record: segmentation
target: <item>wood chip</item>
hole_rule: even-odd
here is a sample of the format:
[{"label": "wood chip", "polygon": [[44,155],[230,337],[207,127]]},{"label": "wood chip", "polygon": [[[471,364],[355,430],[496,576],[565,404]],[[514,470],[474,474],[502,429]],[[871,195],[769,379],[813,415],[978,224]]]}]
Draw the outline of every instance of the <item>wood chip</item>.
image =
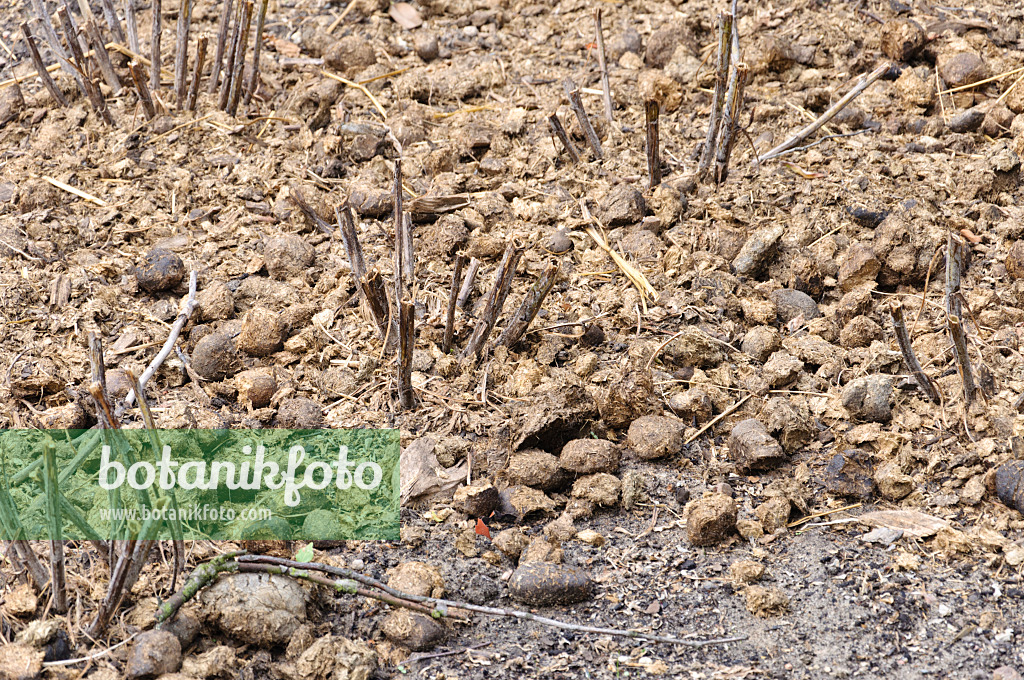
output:
[{"label": "wood chip", "polygon": [[892,510],[870,512],[860,516],[858,520],[867,526],[902,530],[904,537],[912,539],[921,539],[934,535],[944,528],[949,527],[948,522],[939,518],[921,512],[905,510]]}]

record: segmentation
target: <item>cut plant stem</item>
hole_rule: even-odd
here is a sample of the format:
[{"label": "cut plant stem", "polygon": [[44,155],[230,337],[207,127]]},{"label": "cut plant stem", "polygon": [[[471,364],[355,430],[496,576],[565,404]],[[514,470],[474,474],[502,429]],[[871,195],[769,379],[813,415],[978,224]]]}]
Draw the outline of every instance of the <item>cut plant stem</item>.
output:
[{"label": "cut plant stem", "polygon": [[220,74],[223,63],[228,36],[228,33],[231,22],[231,13],[233,4],[233,0],[223,0],[217,36],[217,41],[211,69],[208,91],[211,95],[217,93],[217,89],[220,82]]},{"label": "cut plant stem", "polygon": [[299,190],[294,187],[290,187],[290,199],[300,210],[310,223],[324,233],[330,236],[334,233],[334,228],[314,210],[305,199]]},{"label": "cut plant stem", "polygon": [[55,448],[52,443],[47,443],[43,448],[43,477],[50,552],[52,601],[54,611],[58,613],[66,613],[68,604],[67,599],[61,509]]},{"label": "cut plant stem", "polygon": [[230,94],[226,111],[230,115],[235,115],[239,104],[244,75],[245,56],[247,48],[253,10],[254,6],[252,0],[245,0],[241,16],[241,28],[232,70]]},{"label": "cut plant stem", "polygon": [[183,110],[185,106],[187,80],[188,42],[191,24],[192,0],[180,0],[177,22],[175,53],[175,73],[174,87],[177,110]]},{"label": "cut plant stem", "polygon": [[244,4],[243,0],[239,0],[233,13],[234,19],[230,39],[226,48],[222,82],[220,88],[218,107],[226,111],[231,89],[231,77],[234,70],[235,58],[240,37],[242,12]]},{"label": "cut plant stem", "polygon": [[198,39],[194,66],[185,104],[185,110],[190,111],[194,111],[196,107],[200,82],[208,45],[208,38],[204,35]]},{"label": "cut plant stem", "polygon": [[601,78],[602,91],[606,118],[610,126],[613,124],[613,104],[611,95],[604,40],[602,26],[602,12],[600,8],[597,8],[594,13],[597,48]]},{"label": "cut plant stem", "polygon": [[962,317],[961,278],[966,255],[966,243],[949,231],[947,239],[946,268],[946,298],[947,326],[954,349],[959,373],[962,381],[965,402],[968,406],[972,403],[976,388],[971,364],[967,349],[966,334],[961,321]]},{"label": "cut plant stem", "polygon": [[401,156],[394,161],[393,180],[393,217],[394,279],[396,302],[405,299],[407,292],[406,280],[404,275],[406,267],[404,263],[405,251],[404,245],[405,237],[403,233],[405,226],[403,206],[403,178]]},{"label": "cut plant stem", "polygon": [[357,233],[351,207],[347,206],[343,209],[335,208],[335,214],[342,240],[349,260],[351,272],[357,284],[366,274],[366,267],[363,253]]},{"label": "cut plant stem", "polygon": [[595,130],[583,105],[578,86],[570,79],[566,79],[563,83],[566,96],[584,134],[594,154],[596,159],[601,159],[603,155],[600,141]]},{"label": "cut plant stem", "polygon": [[400,303],[399,328],[400,337],[398,383],[400,404],[403,411],[409,411],[415,409],[415,399],[411,379],[414,342],[415,306],[411,299],[403,299]]},{"label": "cut plant stem", "polygon": [[104,16],[113,35],[116,41],[122,44],[126,44],[128,42],[118,17],[112,0],[100,0],[101,5]]},{"label": "cut plant stem", "polygon": [[25,38],[29,51],[31,59],[44,86],[50,95],[59,106],[64,107],[68,106],[68,103],[62,92],[58,89],[45,66],[42,60],[29,26],[27,22],[21,22],[21,29]]},{"label": "cut plant stem", "polygon": [[459,293],[457,301],[457,307],[465,309],[473,290],[476,276],[481,265],[481,261],[474,257],[470,261],[468,266],[466,275]]},{"label": "cut plant stem", "polygon": [[940,404],[941,400],[934,385],[923,369],[915,355],[907,328],[904,319],[902,303],[897,300],[891,305],[891,313],[894,331],[905,363],[924,394],[934,403]]},{"label": "cut plant stem", "polygon": [[649,180],[649,187],[652,190],[662,182],[660,153],[659,128],[659,106],[657,101],[648,99],[645,103],[646,135],[646,150]]},{"label": "cut plant stem", "polygon": [[765,154],[760,156],[759,160],[763,162],[782,155],[792,148],[798,145],[823,126],[872,84],[888,71],[891,66],[887,61],[865,76],[861,76],[860,82],[856,85],[843,97],[817,119],[788,139]]},{"label": "cut plant stem", "polygon": [[955,352],[957,362],[958,372],[962,380],[965,402],[968,406],[972,403],[976,387],[969,357],[967,351],[966,335],[959,317],[948,315],[946,321]]},{"label": "cut plant stem", "polygon": [[484,310],[465,349],[461,356],[465,358],[474,355],[479,358],[486,342],[493,329],[497,319],[503,307],[512,283],[518,263],[524,249],[513,243],[507,247],[497,271],[494,284],[486,301]]},{"label": "cut plant stem", "polygon": [[712,99],[707,133],[698,166],[697,174],[699,178],[706,177],[717,154],[719,135],[727,88],[731,61],[731,39],[734,16],[729,13],[720,13],[718,21],[719,33],[715,87]]},{"label": "cut plant stem", "polygon": [[465,264],[465,256],[460,253],[456,259],[452,277],[448,300],[446,315],[445,329],[442,342],[442,352],[447,355],[450,351],[453,337],[454,327],[455,311],[457,306],[461,274]]},{"label": "cut plant stem", "polygon": [[155,109],[149,89],[145,81],[145,75],[140,64],[134,60],[129,63],[129,70],[147,121],[155,117]]},{"label": "cut plant stem", "polygon": [[161,15],[162,9],[161,4],[162,0],[152,0],[152,19],[150,53],[150,87],[152,91],[158,92],[161,84]]},{"label": "cut plant stem", "polygon": [[542,306],[544,300],[552,288],[557,278],[559,267],[555,261],[549,265],[528,291],[520,306],[508,323],[505,330],[496,341],[495,345],[504,345],[512,349],[523,337]]},{"label": "cut plant stem", "polygon": [[141,53],[138,35],[138,27],[135,0],[124,0],[125,24],[126,23],[128,44],[131,50],[136,53]]},{"label": "cut plant stem", "polygon": [[105,42],[96,24],[91,20],[85,22],[84,27],[84,32],[91,44],[94,55],[100,69],[101,74],[115,96],[120,94],[122,89],[122,85],[112,65],[107,51],[105,46]]},{"label": "cut plant stem", "polygon": [[554,133],[561,143],[573,164],[578,164],[581,160],[577,149],[569,137],[560,120],[556,114],[551,114],[548,118],[549,123]]},{"label": "cut plant stem", "polygon": [[735,142],[735,137],[739,127],[739,115],[742,109],[743,95],[747,73],[747,65],[740,63],[734,63],[732,69],[725,107],[722,118],[715,164],[715,184],[721,184],[727,179],[729,158]]},{"label": "cut plant stem", "polygon": [[360,287],[367,302],[370,312],[378,331],[386,352],[393,351],[398,342],[398,326],[397,319],[392,318],[389,302],[383,278],[378,271],[373,270],[360,281]]},{"label": "cut plant stem", "polygon": [[63,48],[57,33],[52,24],[48,12],[43,4],[43,0],[31,0],[34,12],[41,25],[44,37],[51,50],[63,69],[81,85],[81,77],[79,73],[70,62],[68,53]]},{"label": "cut plant stem", "polygon": [[262,43],[262,37],[264,29],[268,5],[268,0],[261,0],[258,14],[254,48],[250,78],[248,85],[245,90],[243,104],[248,105],[257,89],[259,81],[259,65]]}]

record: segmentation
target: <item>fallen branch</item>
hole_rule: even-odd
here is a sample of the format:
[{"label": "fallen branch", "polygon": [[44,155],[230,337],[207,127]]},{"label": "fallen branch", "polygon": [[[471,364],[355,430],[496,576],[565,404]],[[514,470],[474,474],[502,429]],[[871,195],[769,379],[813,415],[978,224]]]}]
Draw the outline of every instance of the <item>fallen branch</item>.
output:
[{"label": "fallen branch", "polygon": [[818,118],[793,136],[760,157],[761,162],[775,158],[782,155],[791,148],[798,145],[823,126],[891,68],[888,62],[881,65],[869,74],[862,76],[860,82],[843,97]]}]

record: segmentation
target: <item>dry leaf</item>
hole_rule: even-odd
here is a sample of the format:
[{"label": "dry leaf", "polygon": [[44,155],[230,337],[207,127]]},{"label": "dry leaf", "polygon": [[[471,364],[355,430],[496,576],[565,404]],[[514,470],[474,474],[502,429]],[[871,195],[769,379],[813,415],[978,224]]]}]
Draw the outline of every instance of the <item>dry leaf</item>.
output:
[{"label": "dry leaf", "polygon": [[294,43],[279,37],[268,35],[265,39],[268,44],[278,53],[285,57],[294,58],[299,57],[302,51],[300,47]]},{"label": "dry leaf", "polygon": [[869,526],[902,530],[905,538],[914,539],[919,539],[934,535],[942,529],[948,527],[948,522],[939,518],[916,511],[898,510],[878,511],[866,513],[858,517],[858,521]]},{"label": "dry leaf", "polygon": [[422,25],[423,21],[421,15],[410,3],[398,2],[392,4],[389,10],[389,14],[393,20],[407,30],[412,30]]},{"label": "dry leaf", "polygon": [[410,500],[447,491],[466,480],[468,469],[468,461],[464,460],[461,465],[446,469],[441,467],[434,453],[435,442],[427,436],[412,442],[400,455],[400,499],[403,506]]}]

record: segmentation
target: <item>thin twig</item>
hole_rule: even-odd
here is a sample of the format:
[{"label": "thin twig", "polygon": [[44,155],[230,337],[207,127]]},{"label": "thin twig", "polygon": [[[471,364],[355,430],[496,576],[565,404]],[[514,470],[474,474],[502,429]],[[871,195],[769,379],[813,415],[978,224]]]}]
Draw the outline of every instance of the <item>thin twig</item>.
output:
[{"label": "thin twig", "polygon": [[180,0],[176,34],[174,84],[175,98],[177,109],[182,111],[185,107],[185,100],[187,92],[187,75],[188,43],[191,24],[192,0]]},{"label": "thin twig", "polygon": [[867,75],[861,77],[860,82],[856,85],[843,97],[818,118],[793,136],[760,157],[761,162],[777,157],[790,148],[798,145],[823,126],[891,68],[887,61]]},{"label": "thin twig", "polygon": [[[160,351],[143,373],[139,380],[140,384],[144,387],[171,353],[181,331],[189,319],[197,304],[197,273],[194,269],[190,275],[188,297],[182,310],[179,314],[172,326],[168,337]],[[130,390],[124,401],[124,405],[121,411],[131,407],[135,400],[134,390]]]},{"label": "thin twig", "polygon": [[150,56],[150,89],[154,92],[158,92],[161,85],[161,37],[162,23],[161,25],[162,0],[152,0],[152,18],[151,33]]},{"label": "thin twig", "polygon": [[100,2],[104,16],[113,35],[117,42],[126,43],[127,40],[114,6],[112,0],[100,0]]},{"label": "thin twig", "polygon": [[730,79],[722,121],[722,127],[719,137],[719,147],[716,155],[715,184],[722,184],[727,177],[729,160],[735,141],[735,134],[738,128],[739,120],[739,115],[742,109],[743,95],[747,74],[746,64],[734,63]]},{"label": "thin twig", "polygon": [[602,26],[602,13],[601,8],[597,8],[594,13],[597,48],[605,113],[606,118],[610,127],[613,123],[613,104],[611,95],[605,47]]},{"label": "thin twig", "polygon": [[366,267],[362,248],[355,227],[352,208],[348,206],[340,210],[336,205],[335,214],[341,236],[349,261],[352,275],[357,284],[366,274]]},{"label": "thin twig", "polygon": [[56,613],[66,613],[68,604],[67,599],[65,565],[63,543],[61,505],[59,501],[59,490],[57,478],[57,466],[55,449],[52,443],[47,442],[43,447],[44,469],[43,479],[46,502],[46,516],[49,527],[48,532],[50,551],[51,579],[51,589],[53,608]]},{"label": "thin twig", "polygon": [[205,35],[198,38],[195,61],[191,80],[186,97],[185,106],[185,110],[190,111],[194,111],[196,106],[202,71],[204,65],[208,43],[208,39]]},{"label": "thin twig", "polygon": [[304,198],[300,191],[292,185],[289,194],[289,198],[300,210],[310,223],[324,233],[330,236],[334,234],[334,228],[316,212]]},{"label": "thin twig", "polygon": [[369,308],[386,352],[393,351],[398,342],[398,320],[391,315],[390,305],[383,278],[378,271],[374,270],[360,280],[359,284]]},{"label": "thin twig", "polygon": [[905,324],[902,304],[898,299],[893,301],[891,308],[891,313],[894,330],[905,363],[924,394],[932,401],[937,404],[942,403],[934,385],[921,366],[914,352],[909,334]]},{"label": "thin twig", "polygon": [[27,22],[23,22],[21,26],[32,61],[38,73],[40,79],[52,98],[56,101],[59,106],[64,107],[68,106],[68,103],[62,92],[59,90],[51,77],[42,60],[28,24]]},{"label": "thin twig", "polygon": [[223,0],[217,36],[217,41],[211,69],[208,91],[211,95],[217,93],[227,42],[229,28],[231,23],[231,15],[233,0]]},{"label": "thin twig", "polygon": [[237,46],[231,78],[231,87],[226,112],[232,116],[236,114],[240,98],[244,75],[244,67],[254,5],[252,0],[245,0],[242,11],[240,36]]},{"label": "thin twig", "polygon": [[558,138],[573,164],[578,164],[581,160],[578,151],[568,135],[557,114],[551,114],[548,118],[549,124],[557,138]]},{"label": "thin twig", "polygon": [[443,337],[441,350],[445,354],[450,353],[454,330],[454,322],[459,290],[460,280],[463,268],[465,264],[465,255],[460,253],[457,257],[453,271],[446,314],[445,330]]},{"label": "thin twig", "polygon": [[479,358],[490,334],[503,307],[512,283],[519,260],[524,250],[513,242],[508,245],[496,273],[495,281],[486,301],[485,307],[469,341],[461,356],[465,358],[474,355]]},{"label": "thin twig", "polygon": [[414,345],[415,304],[409,299],[402,299],[399,306],[399,333],[400,337],[399,352],[398,386],[401,408],[404,412],[415,409],[415,399],[411,376]]},{"label": "thin twig", "polygon": [[565,94],[584,134],[594,154],[596,159],[601,159],[603,155],[601,143],[585,109],[583,105],[579,89],[577,85],[570,79],[566,79],[563,83]]},{"label": "thin twig", "polygon": [[155,110],[153,101],[148,87],[145,81],[145,75],[138,61],[132,60],[129,64],[128,68],[145,115],[148,121],[155,117]]},{"label": "thin twig", "polygon": [[659,128],[659,106],[657,100],[647,100],[645,104],[645,113],[646,151],[649,181],[649,188],[652,192],[654,188],[661,184],[662,179],[660,153]]},{"label": "thin twig", "polygon": [[99,65],[101,74],[115,96],[120,94],[122,89],[122,85],[111,63],[103,38],[94,22],[91,20],[85,22],[83,28],[86,36],[91,44],[96,61]]},{"label": "thin twig", "polygon": [[135,0],[123,0],[125,16],[125,22],[127,30],[127,38],[130,49],[136,53],[140,52],[140,47],[138,35],[138,27]]},{"label": "thin twig", "polygon": [[218,109],[226,109],[230,95],[232,74],[234,73],[234,64],[240,38],[242,16],[244,0],[239,0],[233,12],[234,21],[232,25],[231,34],[225,53],[225,61],[223,69],[223,78],[221,83],[218,104]]},{"label": "thin twig", "polygon": [[731,39],[734,16],[729,13],[720,13],[718,21],[719,32],[718,53],[715,87],[710,110],[708,128],[701,156],[698,165],[697,175],[700,179],[706,176],[717,153],[719,135],[729,76],[731,59]]},{"label": "thin twig", "polygon": [[520,306],[508,323],[504,331],[496,341],[495,345],[504,345],[512,349],[523,337],[542,306],[543,302],[555,283],[559,270],[558,262],[552,262],[531,287],[524,298]]},{"label": "thin twig", "polygon": [[259,83],[259,63],[262,45],[262,37],[264,29],[268,5],[268,0],[261,0],[257,21],[257,25],[251,73],[248,85],[243,100],[243,105],[248,105],[256,91]]},{"label": "thin twig", "polygon": [[457,307],[465,309],[468,303],[474,287],[475,279],[481,265],[481,261],[473,256],[468,266],[465,278],[459,292],[457,300]]}]

